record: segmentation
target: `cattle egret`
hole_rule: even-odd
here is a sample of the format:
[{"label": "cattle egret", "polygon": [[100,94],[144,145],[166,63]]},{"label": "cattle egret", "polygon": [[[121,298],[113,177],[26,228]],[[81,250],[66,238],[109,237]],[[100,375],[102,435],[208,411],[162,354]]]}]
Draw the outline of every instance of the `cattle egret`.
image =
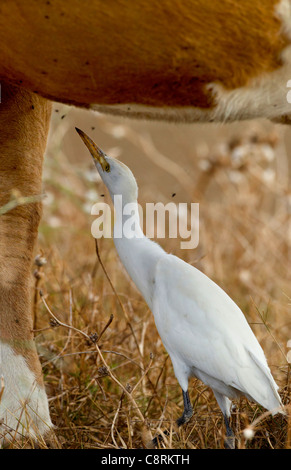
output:
[{"label": "cattle egret", "polygon": [[[278,388],[272,376],[263,351],[241,310],[223,290],[203,273],[174,255],[166,253],[159,245],[144,236],[139,221],[138,210],[133,210],[135,219],[135,234],[129,238],[125,236],[114,237],[115,245],[120,258],[127,272],[143,296],[154,316],[156,326],[163,343],[171,358],[176,377],[182,389],[184,404],[184,412],[177,422],[178,426],[185,423],[192,417],[193,413],[188,392],[188,378],[193,377],[198,378],[211,388],[222,411],[226,427],[226,446],[234,448],[234,436],[230,426],[231,400],[243,396],[259,404],[274,414],[283,410]],[[132,214],[127,215],[123,209],[127,203],[131,203],[133,209],[137,204],[138,187],[135,178],[127,166],[103,153],[84,132],[76,128],[93,157],[96,167],[112,198],[116,195],[121,195],[123,204],[116,208],[116,223],[125,223]]]}]

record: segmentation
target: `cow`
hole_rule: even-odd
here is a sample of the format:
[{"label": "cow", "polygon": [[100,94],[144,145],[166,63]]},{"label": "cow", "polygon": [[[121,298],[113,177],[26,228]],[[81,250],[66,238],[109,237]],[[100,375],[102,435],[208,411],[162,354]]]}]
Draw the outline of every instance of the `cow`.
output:
[{"label": "cow", "polygon": [[287,84],[291,76],[291,0],[189,0],[185,2],[170,0],[117,0],[109,2],[97,0],[5,0],[0,3],[0,71],[1,93],[0,116],[0,208],[8,207],[13,191],[34,201],[0,212],[0,440],[28,436],[35,440],[49,436],[52,426],[40,363],[36,350],[32,328],[31,269],[41,212],[41,201],[35,197],[41,193],[42,165],[50,122],[52,102],[55,101],[118,115],[179,122],[225,122],[263,117],[279,122],[288,123],[291,112],[287,96]]}]

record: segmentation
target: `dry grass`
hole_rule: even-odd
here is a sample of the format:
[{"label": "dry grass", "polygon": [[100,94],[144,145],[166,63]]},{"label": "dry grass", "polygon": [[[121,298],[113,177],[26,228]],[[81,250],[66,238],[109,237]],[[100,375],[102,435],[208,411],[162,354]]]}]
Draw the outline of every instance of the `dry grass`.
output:
[{"label": "dry grass", "polygon": [[[94,218],[85,210],[98,200],[110,201],[101,181],[89,181],[95,174],[87,153],[80,143],[81,154],[88,157],[88,162],[68,162],[69,155],[62,150],[61,143],[67,131],[76,124],[90,134],[102,148],[90,126],[100,129],[117,155],[130,145],[134,146],[132,153],[143,154],[143,163],[152,161],[170,178],[176,193],[183,186],[183,197],[186,202],[200,202],[200,242],[197,250],[179,250],[179,240],[159,240],[162,246],[198,267],[224,288],[243,310],[265,352],[285,405],[290,405],[290,367],[287,360],[287,342],[291,337],[290,297],[290,199],[287,157],[284,150],[283,130],[280,126],[266,130],[259,124],[250,124],[231,138],[220,139],[211,149],[206,145],[193,149],[194,160],[189,157],[188,166],[180,167],[173,158],[169,159],[150,135],[137,130],[127,121],[117,125],[114,120],[96,116],[83,125],[75,117],[63,119],[62,125],[56,125],[62,110],[54,116],[55,122],[45,167],[45,190],[48,195],[40,231],[38,252],[43,259],[37,259],[35,270],[35,336],[43,367],[53,423],[57,426],[56,434],[62,448],[144,448],[151,437],[165,430],[169,432],[160,447],[175,449],[219,448],[223,446],[224,421],[211,391],[199,381],[191,380],[189,392],[195,415],[183,429],[176,430],[175,421],[183,411],[182,395],[173,371],[171,363],[156,330],[153,317],[143,299],[129,280],[118,260],[112,239],[98,241],[99,252],[113,289],[96,255],[95,242],[90,233],[90,226]],[[291,448],[291,427],[283,416],[270,417],[258,406],[243,399],[236,406],[232,420],[240,448]],[[150,172],[140,179],[140,203],[164,198],[158,191],[154,196],[147,184]],[[246,441],[242,432],[255,421],[253,440]]]}]

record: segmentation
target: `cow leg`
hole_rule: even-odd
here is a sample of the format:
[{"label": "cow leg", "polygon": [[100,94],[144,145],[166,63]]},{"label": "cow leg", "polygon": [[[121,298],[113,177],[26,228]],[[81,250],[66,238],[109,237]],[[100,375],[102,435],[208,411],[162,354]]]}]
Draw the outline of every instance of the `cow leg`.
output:
[{"label": "cow leg", "polygon": [[42,189],[42,164],[46,143],[51,111],[51,103],[35,94],[2,83],[1,90],[0,117],[0,446],[5,434],[5,441],[25,436],[34,438],[42,437],[49,433],[51,424],[46,393],[44,387],[41,367],[36,350],[32,328],[32,280],[31,275],[34,250],[41,213],[41,205],[40,201],[24,204],[4,212],[3,207],[10,201],[13,194],[20,194],[25,197],[41,195]]}]

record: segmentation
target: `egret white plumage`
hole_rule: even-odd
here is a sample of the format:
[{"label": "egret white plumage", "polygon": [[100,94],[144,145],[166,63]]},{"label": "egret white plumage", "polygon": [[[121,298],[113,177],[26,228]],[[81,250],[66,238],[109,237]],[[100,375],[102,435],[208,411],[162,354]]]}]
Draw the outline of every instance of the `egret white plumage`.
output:
[{"label": "egret white plumage", "polygon": [[[184,412],[177,422],[178,426],[188,421],[193,413],[188,392],[188,380],[192,376],[201,380],[212,389],[224,416],[228,446],[233,447],[234,443],[233,434],[230,426],[231,400],[243,396],[259,404],[274,414],[283,410],[277,386],[273,378],[263,351],[241,310],[229,296],[215,283],[199,270],[173,255],[167,253],[156,243],[145,237],[140,226],[138,212],[134,209],[135,219],[135,234],[130,238],[123,236],[114,240],[118,254],[127,272],[143,296],[154,316],[156,326],[163,343],[171,358],[176,377],[182,389],[184,404]],[[125,223],[129,216],[123,210],[126,204],[131,203],[133,209],[137,203],[138,188],[135,178],[127,166],[103,153],[84,132],[76,128],[93,157],[96,167],[112,198],[116,195],[122,195],[122,205],[116,208],[116,224]]]}]

